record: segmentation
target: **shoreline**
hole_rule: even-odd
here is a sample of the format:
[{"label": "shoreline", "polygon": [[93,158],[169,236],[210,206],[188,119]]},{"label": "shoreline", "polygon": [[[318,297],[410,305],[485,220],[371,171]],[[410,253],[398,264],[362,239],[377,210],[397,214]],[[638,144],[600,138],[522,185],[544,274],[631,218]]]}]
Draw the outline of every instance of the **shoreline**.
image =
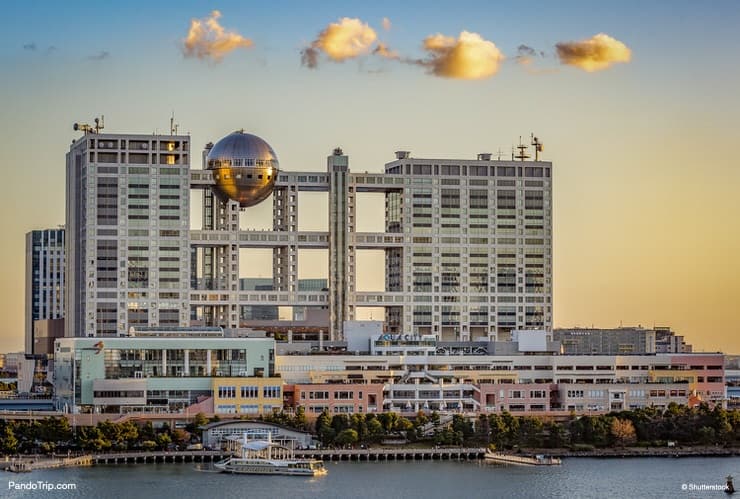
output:
[{"label": "shoreline", "polygon": [[[215,461],[224,454],[218,452],[200,453],[196,454],[188,451],[174,451],[170,452],[132,452],[101,454],[91,454],[68,458],[32,456],[16,458],[9,456],[0,456],[0,471],[15,472],[9,465],[13,463],[22,467],[27,471],[54,468],[73,468],[95,466],[111,466],[131,464],[202,464]],[[740,457],[740,448],[725,448],[698,447],[673,449],[663,448],[616,448],[575,451],[567,449],[524,449],[520,452],[502,452],[507,455],[532,457],[540,454],[560,458],[583,458],[606,459],[629,458],[671,458],[694,457]],[[427,448],[410,447],[401,449],[378,448],[362,450],[337,450],[312,456],[327,462],[377,462],[400,461],[448,461],[452,460],[485,461],[485,449],[460,449],[453,448],[441,449],[446,455],[432,455]],[[392,454],[376,454],[380,450],[396,451]],[[33,464],[27,468],[24,463]]]}]

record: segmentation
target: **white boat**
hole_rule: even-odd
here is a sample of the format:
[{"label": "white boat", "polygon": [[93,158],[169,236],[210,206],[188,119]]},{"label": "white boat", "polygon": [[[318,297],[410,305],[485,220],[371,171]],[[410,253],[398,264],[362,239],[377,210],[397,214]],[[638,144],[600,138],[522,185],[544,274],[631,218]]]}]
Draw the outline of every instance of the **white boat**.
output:
[{"label": "white boat", "polygon": [[268,431],[266,440],[248,440],[245,433],[242,442],[242,457],[232,457],[214,464],[214,467],[223,472],[245,474],[284,475],[305,476],[319,476],[326,475],[327,471],[322,461],[311,459],[296,459],[292,450],[272,442],[271,435]]}]

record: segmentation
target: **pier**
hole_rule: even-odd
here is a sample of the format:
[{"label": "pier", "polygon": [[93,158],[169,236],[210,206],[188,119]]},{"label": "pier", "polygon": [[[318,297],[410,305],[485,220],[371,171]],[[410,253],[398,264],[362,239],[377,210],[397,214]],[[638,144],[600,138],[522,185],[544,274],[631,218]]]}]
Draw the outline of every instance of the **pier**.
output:
[{"label": "pier", "polygon": [[373,448],[369,449],[307,450],[295,450],[295,456],[300,458],[315,459],[326,461],[377,461],[400,460],[473,460],[482,459],[485,455],[486,448]]},{"label": "pier", "polygon": [[84,455],[82,456],[59,458],[49,458],[31,459],[23,458],[3,461],[0,469],[13,472],[29,472],[37,470],[58,468],[73,467],[92,466],[94,462],[92,455]]}]

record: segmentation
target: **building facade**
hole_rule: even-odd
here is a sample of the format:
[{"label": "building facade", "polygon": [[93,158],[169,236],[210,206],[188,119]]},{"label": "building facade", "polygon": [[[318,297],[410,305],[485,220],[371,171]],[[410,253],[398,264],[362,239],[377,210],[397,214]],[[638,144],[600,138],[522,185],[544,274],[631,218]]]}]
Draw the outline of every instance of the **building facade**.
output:
[{"label": "building facade", "polygon": [[189,251],[189,137],[180,135],[147,135],[88,133],[72,143],[67,155],[66,206],[66,288],[65,337],[107,337],[125,334],[130,325],[189,326],[190,256]]},{"label": "building facade", "polygon": [[[401,151],[381,174],[351,173],[348,156],[338,148],[327,159],[327,171],[307,172],[272,171],[275,175],[262,174],[273,183],[273,231],[240,231],[237,214],[243,201],[236,193],[229,199],[214,193],[226,175],[241,176],[241,172],[221,173],[225,165],[278,165],[273,150],[259,138],[239,132],[204,150],[205,170],[191,172],[191,188],[204,190],[203,228],[191,231],[191,244],[199,262],[197,281],[210,284],[191,293],[192,316],[206,325],[239,328],[239,311],[245,306],[329,307],[329,327],[317,339],[329,341],[343,341],[343,322],[354,320],[359,307],[384,307],[388,331],[412,334],[430,334],[448,341],[508,340],[513,329],[552,329],[552,166],[551,162],[493,160],[489,154],[481,154],[475,159],[419,159]],[[239,248],[271,248],[273,252],[273,292],[250,292],[238,289]],[[328,290],[301,290],[297,283],[299,249],[328,249],[329,266]],[[328,192],[328,231],[298,231],[298,196],[301,191]],[[356,288],[356,251],[376,250],[385,252],[385,291],[361,292]],[[356,230],[358,193],[382,193],[385,197],[385,231],[367,234]],[[220,142],[228,141],[233,152],[225,156]]]},{"label": "building facade", "polygon": [[196,330],[187,335],[164,335],[160,337],[66,338],[57,339],[55,357],[55,392],[57,409],[72,412],[164,412],[183,410],[207,397],[211,397],[216,378],[233,378],[268,377],[272,375],[274,364],[274,340],[266,338],[232,338],[199,336]]},{"label": "building facade", "polygon": [[35,321],[55,320],[64,318],[65,302],[65,231],[62,227],[58,229],[35,230],[26,233],[25,312],[25,349],[26,355],[40,355],[35,347]]}]

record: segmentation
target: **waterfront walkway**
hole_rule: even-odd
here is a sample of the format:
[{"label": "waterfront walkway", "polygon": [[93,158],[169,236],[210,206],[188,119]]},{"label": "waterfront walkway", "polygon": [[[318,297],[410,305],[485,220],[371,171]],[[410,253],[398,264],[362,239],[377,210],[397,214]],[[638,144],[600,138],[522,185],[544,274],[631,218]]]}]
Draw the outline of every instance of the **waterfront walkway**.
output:
[{"label": "waterfront walkway", "polygon": [[308,458],[329,461],[372,461],[395,460],[474,460],[483,458],[485,454],[485,448],[370,448],[372,449],[304,450],[295,451],[295,457]]},{"label": "waterfront walkway", "polygon": [[0,469],[13,472],[30,472],[35,470],[71,467],[91,466],[94,464],[92,456],[88,455],[81,456],[60,458],[30,458],[8,459],[0,464]]},{"label": "waterfront walkway", "polygon": [[[399,460],[471,460],[482,459],[486,453],[484,448],[373,448],[369,449],[334,449],[312,450],[296,450],[294,454],[296,458],[315,459],[326,461],[376,461]],[[170,463],[195,462],[214,462],[230,457],[231,453],[223,451],[204,451],[144,452],[102,453],[91,455],[94,464]]]}]

